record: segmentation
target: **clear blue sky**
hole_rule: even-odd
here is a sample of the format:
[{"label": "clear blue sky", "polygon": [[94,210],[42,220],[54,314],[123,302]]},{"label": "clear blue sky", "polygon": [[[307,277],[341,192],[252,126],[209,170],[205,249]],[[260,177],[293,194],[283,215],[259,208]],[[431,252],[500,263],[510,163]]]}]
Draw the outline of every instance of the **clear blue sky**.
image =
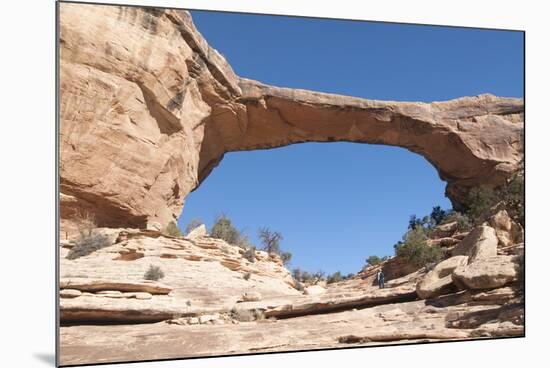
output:
[{"label": "clear blue sky", "polygon": [[[368,255],[393,255],[393,245],[404,234],[410,214],[426,215],[435,204],[450,209],[450,203],[444,195],[445,183],[440,180],[435,169],[423,158],[402,148],[348,143],[307,143],[270,150],[230,153],[194,193],[188,197],[179,225],[182,229],[193,218],[200,218],[210,227],[216,215],[225,212],[257,245],[257,227],[266,226],[283,233],[282,248],[293,253],[292,266],[314,271],[321,269],[327,272],[358,272]],[[504,96],[523,97],[523,33],[514,32],[360,22],[192,11],[194,23],[210,44],[224,55],[238,75],[278,86],[301,88],[382,100],[432,101],[486,93]]]}]

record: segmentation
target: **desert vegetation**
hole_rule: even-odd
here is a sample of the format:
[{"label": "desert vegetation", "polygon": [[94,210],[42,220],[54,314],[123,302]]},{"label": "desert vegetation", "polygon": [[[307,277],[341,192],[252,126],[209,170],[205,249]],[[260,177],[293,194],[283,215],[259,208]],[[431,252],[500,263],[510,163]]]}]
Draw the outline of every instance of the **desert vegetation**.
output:
[{"label": "desert vegetation", "polygon": [[420,226],[409,230],[403,237],[403,240],[398,242],[395,247],[395,252],[396,256],[403,258],[410,263],[420,267],[430,265],[428,264],[436,263],[443,258],[443,252],[441,248],[437,246],[429,246],[427,243],[426,229]]},{"label": "desert vegetation", "polygon": [[190,220],[185,229],[185,234],[187,235],[196,228],[203,224],[204,222],[201,220],[197,218],[195,218]]},{"label": "desert vegetation", "polygon": [[374,266],[380,264],[390,258],[387,256],[380,257],[376,255],[371,255],[366,259],[366,263],[371,266]]},{"label": "desert vegetation", "polygon": [[111,245],[110,239],[107,235],[103,234],[94,234],[92,233],[88,235],[81,235],[74,245],[67,254],[66,258],[72,260],[85,256],[89,255],[98,250]]},{"label": "desert vegetation", "polygon": [[111,241],[108,235],[94,232],[97,227],[97,225],[94,215],[87,211],[79,211],[76,215],[76,222],[79,234],[78,238],[73,246],[69,251],[66,258],[72,260],[89,255],[98,250],[111,245]]},{"label": "desert vegetation", "polygon": [[[238,246],[244,250],[243,257],[250,262],[254,262],[256,257],[256,246],[250,240],[248,236],[244,234],[244,231],[237,229],[230,218],[227,215],[223,214],[217,217],[210,231],[210,236],[214,238],[221,239],[230,244]],[[261,250],[265,250],[268,254],[278,256],[285,265],[289,263],[292,257],[291,253],[282,250],[280,244],[284,237],[280,232],[271,230],[267,227],[263,227],[258,230],[258,237],[262,245]]]},{"label": "desert vegetation", "polygon": [[258,235],[261,242],[264,250],[270,254],[274,254],[279,256],[283,262],[283,264],[288,264],[292,258],[292,254],[289,252],[282,251],[280,247],[280,243],[283,239],[282,234],[276,231],[273,231],[266,227],[263,227],[258,230]]},{"label": "desert vegetation", "polygon": [[151,264],[146,272],[145,271],[144,278],[145,280],[156,281],[157,281],[165,277],[165,275],[161,268],[159,266],[153,265]]},{"label": "desert vegetation", "polygon": [[181,231],[175,221],[171,221],[162,232],[164,234],[170,236],[179,238],[183,236],[183,235]]}]

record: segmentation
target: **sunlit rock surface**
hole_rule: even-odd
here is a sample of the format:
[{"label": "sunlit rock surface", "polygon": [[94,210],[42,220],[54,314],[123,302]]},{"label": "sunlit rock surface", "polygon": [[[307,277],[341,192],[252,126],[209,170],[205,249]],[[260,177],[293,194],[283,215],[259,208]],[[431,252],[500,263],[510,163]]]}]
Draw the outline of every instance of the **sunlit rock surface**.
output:
[{"label": "sunlit rock surface", "polygon": [[270,148],[296,143],[346,141],[400,146],[422,155],[436,167],[442,179],[448,181],[447,194],[457,208],[461,206],[468,188],[480,184],[491,186],[499,185],[517,169],[523,147],[523,100],[484,95],[430,103],[379,101],[294,89],[276,87],[237,77],[221,54],[210,47],[194,26],[190,14],[184,11],[64,3],[60,5],[60,26],[61,208],[63,230],[70,231],[75,212],[92,211],[100,226],[119,227],[162,228],[180,215],[185,198],[220,162],[226,152]]},{"label": "sunlit rock surface", "polygon": [[[279,257],[257,250],[252,261],[244,257],[244,249],[207,236],[204,226],[181,239],[158,232],[180,215],[185,198],[219,164],[226,152],[277,147],[295,143],[345,141],[401,146],[422,155],[436,167],[442,179],[448,181],[447,194],[459,209],[469,187],[479,185],[498,186],[518,168],[523,148],[523,100],[485,95],[431,103],[376,101],[266,85],[238,77],[220,54],[206,44],[186,11],[62,3],[60,7],[60,129],[61,228],[60,273],[61,365],[189,357],[412,342],[524,336],[523,272],[523,230],[503,210],[496,211],[471,231],[459,231],[457,223],[441,225],[431,233],[428,245],[443,248],[445,259],[428,270],[396,257],[375,266],[365,267],[348,280],[330,284],[306,285],[305,292],[300,291]],[[67,258],[78,232],[90,217],[98,227],[92,233],[106,237],[104,247],[75,259]],[[165,276],[159,280],[144,280],[150,265],[160,267]],[[386,273],[386,288],[379,290],[374,277],[380,268]]]}]

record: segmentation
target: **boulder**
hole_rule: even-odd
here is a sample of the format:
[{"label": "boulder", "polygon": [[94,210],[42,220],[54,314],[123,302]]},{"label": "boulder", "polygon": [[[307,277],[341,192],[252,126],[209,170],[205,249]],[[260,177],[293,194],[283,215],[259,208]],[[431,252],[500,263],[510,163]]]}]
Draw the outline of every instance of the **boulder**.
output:
[{"label": "boulder", "polygon": [[476,289],[491,289],[498,288],[518,280],[518,266],[519,258],[516,256],[506,256],[502,255],[482,259],[478,259],[471,263],[457,267],[452,274],[453,281],[459,288]]},{"label": "boulder", "polygon": [[304,289],[304,294],[307,295],[320,295],[326,292],[326,289],[323,287],[319,285],[311,285],[313,286],[309,286]]},{"label": "boulder", "polygon": [[194,239],[198,237],[205,236],[207,236],[207,230],[205,225],[203,224],[200,225],[189,232],[189,234],[187,234],[186,238],[190,239]]},{"label": "boulder", "polygon": [[452,277],[452,272],[459,266],[466,265],[468,261],[468,256],[455,256],[438,263],[417,285],[416,290],[419,297],[423,299],[427,299],[449,293],[457,289],[453,282]]},{"label": "boulder", "polygon": [[451,256],[464,255],[469,257],[469,262],[473,262],[474,260],[492,257],[497,255],[497,251],[498,239],[495,231],[491,226],[482,225],[475,228],[458,244],[455,247],[451,252]]},{"label": "boulder", "polygon": [[516,243],[523,241],[523,232],[520,226],[511,219],[508,214],[506,210],[501,210],[489,218],[488,223],[495,229],[498,240],[498,245],[502,247],[508,247]]}]

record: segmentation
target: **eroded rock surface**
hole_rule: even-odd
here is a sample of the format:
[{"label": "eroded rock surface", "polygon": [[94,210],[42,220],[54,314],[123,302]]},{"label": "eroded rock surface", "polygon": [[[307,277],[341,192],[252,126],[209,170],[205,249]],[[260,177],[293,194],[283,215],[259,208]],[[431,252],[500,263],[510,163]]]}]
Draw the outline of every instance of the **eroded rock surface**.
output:
[{"label": "eroded rock surface", "polygon": [[455,256],[441,262],[434,267],[417,285],[416,291],[419,297],[423,299],[426,299],[449,293],[455,291],[455,286],[452,279],[452,272],[459,266],[466,265],[468,261],[468,256]]},{"label": "eroded rock surface", "polygon": [[[379,269],[391,269],[404,262],[394,257],[376,266],[368,267],[350,279],[330,284],[320,283],[307,286],[303,292],[294,289],[294,281],[278,257],[257,250],[252,262],[245,258],[243,249],[201,234],[193,238],[174,238],[157,232],[132,229],[95,229],[99,233],[104,232],[116,238],[113,244],[76,259],[65,258],[72,246],[71,240],[61,243],[61,355],[63,364],[70,364],[178,357],[201,356],[266,351],[282,351],[353,345],[369,345],[524,335],[524,312],[522,288],[518,282],[520,257],[514,256],[477,257],[475,252],[445,259],[428,272],[424,267],[388,280],[384,289],[379,289],[372,276]],[[150,264],[159,266],[166,275],[161,281],[148,281],[143,278]],[[473,239],[468,249],[476,249],[487,241],[479,227],[463,237]],[[162,334],[162,345],[157,337]],[[440,235],[447,236],[443,228]]]},{"label": "eroded rock surface", "polygon": [[436,167],[442,179],[448,181],[447,194],[457,208],[461,207],[467,188],[477,185],[498,186],[517,169],[523,147],[523,100],[486,95],[429,103],[378,101],[302,90],[275,87],[238,77],[220,54],[210,47],[193,25],[190,15],[184,11],[65,3],[60,5],[60,101],[61,135],[60,143],[61,209],[63,230],[70,231],[76,213],[92,212],[99,226],[151,228],[161,229],[180,215],[185,198],[219,163],[226,152],[269,148],[310,141],[321,142],[345,141],[400,146],[422,155]]},{"label": "eroded rock surface", "polygon": [[[446,259],[429,271],[398,257],[365,268],[351,278],[337,283],[309,285],[301,292],[279,258],[258,250],[250,260],[241,248],[209,237],[203,226],[181,239],[158,232],[180,215],[185,197],[219,164],[226,152],[277,147],[295,143],[345,141],[400,146],[422,155],[436,167],[442,179],[448,181],[447,194],[459,210],[469,186],[498,186],[517,169],[523,147],[523,101],[486,95],[432,103],[377,101],[266,85],[238,77],[218,51],[212,49],[194,27],[190,15],[186,11],[62,3],[60,7],[61,164],[60,168],[62,232],[60,268],[61,365],[306,349],[354,345],[367,345],[524,335],[524,312],[521,270],[524,231],[503,212],[494,213],[471,231],[460,231],[456,223],[441,225],[431,233],[428,245],[443,248]],[[90,219],[109,240],[103,247],[75,259],[66,259],[77,235]],[[160,267],[165,276],[159,281],[144,280],[150,265]],[[374,277],[381,268],[386,275],[386,288],[378,289]]]}]

